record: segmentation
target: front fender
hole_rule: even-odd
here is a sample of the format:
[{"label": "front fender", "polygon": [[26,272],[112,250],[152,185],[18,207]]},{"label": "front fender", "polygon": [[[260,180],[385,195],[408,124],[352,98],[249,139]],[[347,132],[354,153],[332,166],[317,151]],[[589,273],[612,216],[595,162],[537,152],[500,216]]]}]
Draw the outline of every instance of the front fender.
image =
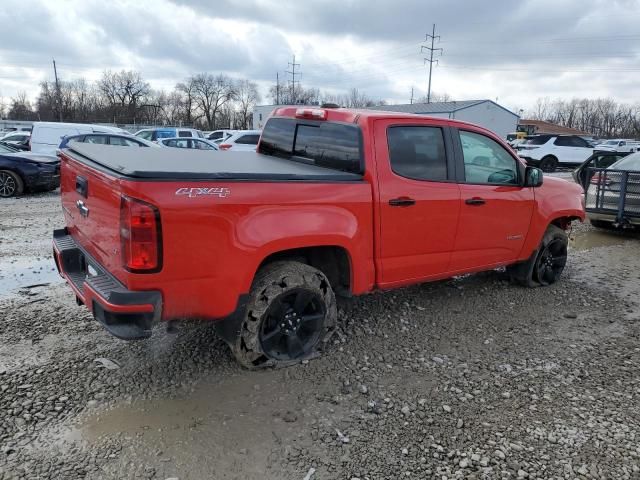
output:
[{"label": "front fender", "polygon": [[521,260],[529,257],[540,244],[545,232],[549,225],[561,219],[578,219],[583,222],[585,217],[583,188],[575,183],[553,177],[545,177],[543,185],[534,189],[535,207],[528,235],[520,256]]}]

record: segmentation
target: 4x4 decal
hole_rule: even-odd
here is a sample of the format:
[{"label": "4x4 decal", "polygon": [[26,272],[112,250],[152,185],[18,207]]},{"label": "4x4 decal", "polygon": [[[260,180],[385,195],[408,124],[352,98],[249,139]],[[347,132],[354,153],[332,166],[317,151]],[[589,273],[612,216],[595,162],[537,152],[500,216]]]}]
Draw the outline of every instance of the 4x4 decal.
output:
[{"label": "4x4 decal", "polygon": [[176,190],[175,195],[178,196],[184,195],[190,198],[201,196],[216,196],[222,198],[228,197],[230,194],[230,189],[221,187],[183,187]]}]

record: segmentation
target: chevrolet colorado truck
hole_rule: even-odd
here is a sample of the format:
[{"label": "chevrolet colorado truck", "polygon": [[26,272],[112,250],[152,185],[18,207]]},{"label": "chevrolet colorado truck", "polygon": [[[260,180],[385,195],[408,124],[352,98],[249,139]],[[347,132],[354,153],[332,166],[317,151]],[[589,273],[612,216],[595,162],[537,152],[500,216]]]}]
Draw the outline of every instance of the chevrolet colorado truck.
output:
[{"label": "chevrolet colorado truck", "polygon": [[544,178],[540,169],[526,166],[495,134],[469,123],[407,114],[328,108],[287,107],[276,110],[266,124],[256,152],[218,154],[170,149],[137,149],[76,143],[61,152],[61,195],[66,227],[53,232],[55,262],[77,298],[112,335],[129,340],[150,337],[153,325],[185,319],[212,320],[242,366],[251,368],[292,363],[308,357],[321,348],[337,325],[336,295],[357,295],[506,266],[512,280],[527,286],[550,285],[559,279],[567,259],[567,231],[573,220],[585,220],[582,187],[557,178]]}]

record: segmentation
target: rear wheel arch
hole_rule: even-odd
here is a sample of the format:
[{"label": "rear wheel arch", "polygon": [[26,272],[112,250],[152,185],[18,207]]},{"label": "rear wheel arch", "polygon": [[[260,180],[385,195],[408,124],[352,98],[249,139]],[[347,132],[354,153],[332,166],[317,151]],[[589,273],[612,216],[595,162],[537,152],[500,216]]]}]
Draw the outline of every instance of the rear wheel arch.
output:
[{"label": "rear wheel arch", "polygon": [[353,284],[353,278],[352,257],[349,251],[345,247],[334,245],[324,245],[322,246],[313,246],[290,249],[273,252],[264,258],[260,263],[254,273],[253,278],[266,266],[272,263],[280,261],[293,261],[309,265],[321,271],[328,279],[332,288],[337,295],[346,296],[350,296]]}]

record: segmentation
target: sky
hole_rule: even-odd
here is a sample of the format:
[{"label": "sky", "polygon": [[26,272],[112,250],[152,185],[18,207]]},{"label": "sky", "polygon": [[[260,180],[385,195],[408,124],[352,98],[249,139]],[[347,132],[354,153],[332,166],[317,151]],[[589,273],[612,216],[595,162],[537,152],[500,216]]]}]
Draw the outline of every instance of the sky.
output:
[{"label": "sky", "polygon": [[394,103],[409,103],[413,87],[415,99],[426,95],[428,70],[424,63],[425,36],[436,25],[437,64],[433,67],[432,93],[449,95],[454,100],[489,98],[515,111],[530,109],[538,98],[609,97],[634,104],[640,96],[640,0],[391,0],[76,0],[5,0],[0,17],[0,95],[6,99],[23,90],[34,99],[43,80],[54,80],[52,61],[55,57],[60,79],[98,79],[104,70],[139,70],[153,88],[171,90],[176,83],[191,75],[206,71],[256,81],[267,104],[266,89],[275,83],[277,73],[282,83],[291,79],[289,62],[295,57],[301,86],[331,93],[343,93],[354,86],[371,97]]}]

